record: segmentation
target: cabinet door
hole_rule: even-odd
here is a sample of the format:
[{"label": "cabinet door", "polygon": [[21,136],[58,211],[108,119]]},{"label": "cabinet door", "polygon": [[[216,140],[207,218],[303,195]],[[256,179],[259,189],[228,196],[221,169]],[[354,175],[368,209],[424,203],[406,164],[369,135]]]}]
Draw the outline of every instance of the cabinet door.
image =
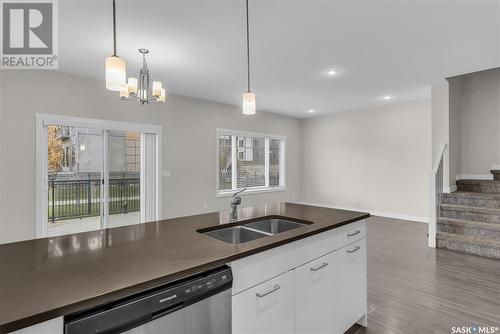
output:
[{"label": "cabinet door", "polygon": [[331,334],[335,333],[337,329],[336,320],[336,281],[337,259],[337,252],[333,252],[299,267],[295,271],[295,333],[326,334]]},{"label": "cabinet door", "polygon": [[362,239],[358,241],[338,250],[338,270],[337,291],[338,295],[337,304],[337,308],[339,332],[343,333],[358,321],[361,317],[365,315],[367,310],[366,263],[366,239]]},{"label": "cabinet door", "polygon": [[10,334],[64,334],[64,322],[63,317],[59,317],[40,323],[13,332]]},{"label": "cabinet door", "polygon": [[285,333],[294,333],[294,318],[293,302],[294,276],[292,270],[233,296],[232,299],[232,334]]}]

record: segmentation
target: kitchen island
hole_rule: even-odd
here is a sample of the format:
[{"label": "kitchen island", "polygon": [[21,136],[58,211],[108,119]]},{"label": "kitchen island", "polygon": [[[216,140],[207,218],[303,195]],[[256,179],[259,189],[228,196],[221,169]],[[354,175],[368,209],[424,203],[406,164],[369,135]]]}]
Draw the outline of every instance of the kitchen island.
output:
[{"label": "kitchen island", "polygon": [[[251,307],[245,294],[262,284],[278,278],[287,284],[292,281],[291,273],[305,280],[310,278],[300,274],[300,266],[315,268],[317,260],[324,256],[334,262],[335,285],[347,284],[338,290],[348,292],[353,281],[360,283],[353,287],[365,304],[355,306],[366,309],[366,247],[364,219],[370,215],[364,213],[289,203],[277,203],[239,209],[239,222],[231,223],[228,218],[228,211],[216,212],[109,229],[0,245],[0,333],[10,332],[48,321],[58,321],[62,316],[114,300],[194,274],[226,264],[232,267],[234,276],[233,297],[233,332],[251,330],[250,325],[240,321],[242,308]],[[283,218],[308,223],[298,228],[239,244],[226,243],[198,232],[263,218]],[[356,277],[337,275],[343,271],[342,260],[347,265],[353,261],[338,254],[356,254],[359,258],[356,271],[348,274]],[[302,323],[300,319],[288,318],[287,326],[300,327]],[[310,294],[302,289],[287,290],[283,287],[282,291],[298,294]],[[363,312],[361,322],[366,324],[366,312]],[[322,258],[319,265],[326,263]]]}]

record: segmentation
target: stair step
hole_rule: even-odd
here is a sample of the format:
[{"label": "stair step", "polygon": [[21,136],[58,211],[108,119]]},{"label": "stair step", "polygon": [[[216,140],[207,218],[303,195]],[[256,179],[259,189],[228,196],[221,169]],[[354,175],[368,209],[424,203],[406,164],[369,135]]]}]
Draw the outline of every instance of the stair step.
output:
[{"label": "stair step", "polygon": [[488,208],[471,206],[448,204],[441,204],[440,217],[458,219],[479,222],[500,224],[500,209]]},{"label": "stair step", "polygon": [[493,258],[500,259],[500,242],[493,241],[475,237],[459,235],[443,232],[439,232],[437,236],[437,247],[443,249],[451,250],[469,254]]},{"label": "stair step", "polygon": [[500,194],[500,180],[457,180],[456,182],[458,191],[476,192],[483,193],[493,193]]},{"label": "stair step", "polygon": [[465,220],[450,218],[439,218],[437,229],[438,233],[442,232],[481,238],[490,240],[500,242],[500,224],[477,222]]},{"label": "stair step", "polygon": [[500,209],[500,194],[483,193],[473,192],[458,191],[456,192],[443,194],[443,203],[448,204],[468,206],[482,207],[489,208]]}]

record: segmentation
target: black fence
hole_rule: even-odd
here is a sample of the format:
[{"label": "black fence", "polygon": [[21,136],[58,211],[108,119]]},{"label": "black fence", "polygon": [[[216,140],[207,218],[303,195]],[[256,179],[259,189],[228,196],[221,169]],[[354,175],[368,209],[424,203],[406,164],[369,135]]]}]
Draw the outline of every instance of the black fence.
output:
[{"label": "black fence", "polygon": [[[48,220],[52,222],[63,220],[96,216],[100,216],[101,212],[101,179],[86,179],[82,180],[50,180],[48,184]],[[108,206],[109,214],[118,214],[132,212],[140,210],[140,178],[109,179],[108,202]]]}]

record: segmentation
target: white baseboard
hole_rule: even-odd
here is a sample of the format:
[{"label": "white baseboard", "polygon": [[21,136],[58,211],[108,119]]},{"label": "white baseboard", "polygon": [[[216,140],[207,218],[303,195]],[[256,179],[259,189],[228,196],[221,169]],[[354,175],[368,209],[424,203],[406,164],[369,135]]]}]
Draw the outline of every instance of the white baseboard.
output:
[{"label": "white baseboard", "polygon": [[403,220],[414,221],[425,223],[428,223],[429,221],[428,217],[424,217],[408,215],[395,213],[375,211],[371,210],[367,210],[360,208],[345,207],[332,205],[321,204],[317,203],[303,202],[295,202],[298,204],[308,205],[322,207],[337,209],[344,210],[357,211],[361,211],[370,213],[370,215]]},{"label": "white baseboard", "polygon": [[451,193],[457,191],[457,187],[458,186],[454,185],[450,187],[444,187],[443,190],[444,193]]},{"label": "white baseboard", "polygon": [[473,180],[493,180],[493,175],[491,174],[488,175],[488,174],[483,175],[479,174],[460,174],[456,175],[456,180],[468,179]]}]

